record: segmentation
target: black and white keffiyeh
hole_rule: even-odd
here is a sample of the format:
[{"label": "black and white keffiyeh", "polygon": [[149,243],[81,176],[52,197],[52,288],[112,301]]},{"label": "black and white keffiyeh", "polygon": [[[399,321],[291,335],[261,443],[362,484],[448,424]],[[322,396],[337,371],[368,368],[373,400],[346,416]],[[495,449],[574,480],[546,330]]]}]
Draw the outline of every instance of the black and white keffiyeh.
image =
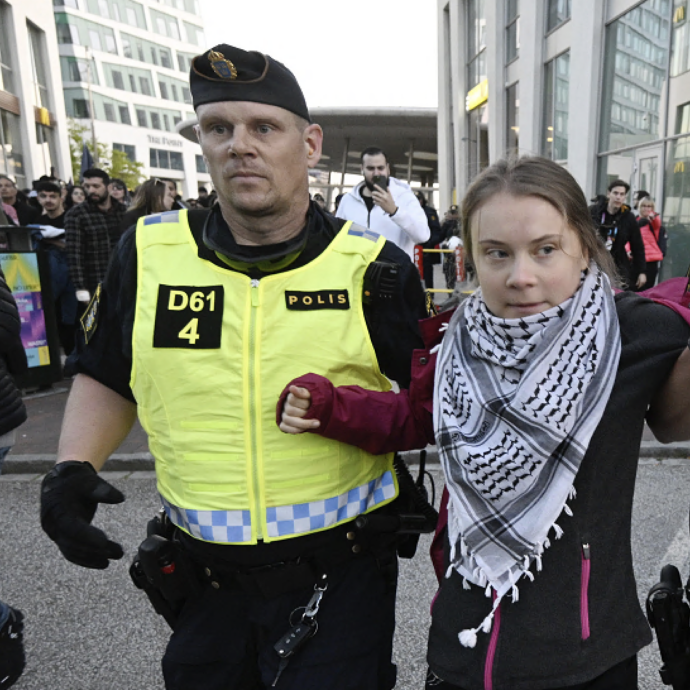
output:
[{"label": "black and white keffiyeh", "polygon": [[572,514],[566,500],[574,497],[573,482],[592,436],[602,416],[612,390],[621,350],[618,320],[609,279],[593,264],[585,274],[578,290],[569,300],[544,312],[519,319],[499,319],[488,311],[479,288],[455,313],[442,342],[436,369],[434,416],[435,435],[449,493],[448,522],[451,567],[465,578],[464,584],[473,583],[496,593],[492,612],[479,626],[459,633],[462,645],[474,646],[478,630],[489,632],[495,610],[507,592],[517,601],[517,580],[523,575],[533,580],[532,563],[540,570],[542,553],[549,545],[548,533],[553,529],[556,539],[563,533],[556,521],[562,511]]}]

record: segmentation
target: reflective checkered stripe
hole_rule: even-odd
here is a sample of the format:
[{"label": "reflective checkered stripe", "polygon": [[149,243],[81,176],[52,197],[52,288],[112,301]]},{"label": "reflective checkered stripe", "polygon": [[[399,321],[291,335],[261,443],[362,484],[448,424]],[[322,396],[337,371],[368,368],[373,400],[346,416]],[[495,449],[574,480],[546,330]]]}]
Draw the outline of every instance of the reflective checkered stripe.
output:
[{"label": "reflective checkered stripe", "polygon": [[380,236],[380,234],[368,229],[360,226],[354,225],[348,230],[348,235],[356,236],[364,238],[374,242],[377,242]]},{"label": "reflective checkered stripe", "polygon": [[221,511],[185,509],[175,506],[161,496],[163,506],[171,522],[194,537],[208,542],[223,543],[236,543],[249,542],[252,540],[250,510]]},{"label": "reflective checkered stripe", "polygon": [[350,520],[383,502],[393,499],[396,493],[394,479],[390,470],[379,477],[340,495],[326,499],[301,504],[266,508],[268,535],[272,538],[302,534],[330,527],[346,520]]},{"label": "reflective checkered stripe", "polygon": [[143,222],[144,226],[163,223],[178,223],[180,214],[178,210],[173,211],[169,211],[144,217]]}]

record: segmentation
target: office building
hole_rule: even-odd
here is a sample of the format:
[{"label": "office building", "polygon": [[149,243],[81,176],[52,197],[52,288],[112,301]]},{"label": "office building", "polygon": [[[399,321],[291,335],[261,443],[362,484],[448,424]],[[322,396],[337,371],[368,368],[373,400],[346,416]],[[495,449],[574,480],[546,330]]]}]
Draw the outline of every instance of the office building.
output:
[{"label": "office building", "polygon": [[61,93],[56,33],[50,0],[0,0],[0,173],[10,176],[21,190],[31,186],[32,181],[43,175],[54,175],[69,180],[71,171],[64,100]]},{"label": "office building", "polygon": [[144,164],[143,176],[174,180],[184,198],[197,196],[198,186],[208,184],[210,179],[198,146],[177,134],[175,128],[178,123],[194,116],[188,78],[191,59],[205,48],[203,25],[197,0],[53,0],[61,69],[67,115],[90,128],[93,120],[96,140],[125,153],[132,159]]},{"label": "office building", "polygon": [[669,247],[661,278],[684,274],[690,262],[690,0],[538,0],[438,0],[439,34],[439,166],[441,209],[460,199],[468,184],[483,167],[507,154],[539,154],[554,159],[568,168],[588,196],[604,192],[609,182],[618,177],[629,182],[633,191],[644,188],[654,196],[669,234]]}]

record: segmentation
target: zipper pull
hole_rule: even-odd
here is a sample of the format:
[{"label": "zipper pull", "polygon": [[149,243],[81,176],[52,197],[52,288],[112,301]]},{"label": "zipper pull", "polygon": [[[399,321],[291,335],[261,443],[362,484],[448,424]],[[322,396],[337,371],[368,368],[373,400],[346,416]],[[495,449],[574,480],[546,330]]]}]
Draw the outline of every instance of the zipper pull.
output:
[{"label": "zipper pull", "polygon": [[589,543],[584,543],[583,542],[582,547],[583,556],[585,560],[590,560],[590,547]]},{"label": "zipper pull", "polygon": [[260,305],[259,294],[259,279],[251,279],[250,284],[251,303],[253,307],[257,307]]}]

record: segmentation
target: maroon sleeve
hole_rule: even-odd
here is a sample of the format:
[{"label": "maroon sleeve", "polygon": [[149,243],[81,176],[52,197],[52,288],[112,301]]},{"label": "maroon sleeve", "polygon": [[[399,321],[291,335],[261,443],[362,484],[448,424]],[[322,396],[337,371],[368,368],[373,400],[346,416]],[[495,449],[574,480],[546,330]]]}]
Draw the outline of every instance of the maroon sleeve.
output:
[{"label": "maroon sleeve", "polygon": [[[281,394],[277,408],[277,422],[280,422],[283,406],[291,385],[301,386],[309,390],[312,396],[312,403],[305,417],[318,419],[322,426],[310,432],[359,447],[375,455],[391,452],[423,448],[429,443],[433,443],[432,401],[433,385],[433,361],[422,351],[415,351],[412,370],[413,379],[409,390],[382,392],[367,390],[359,386],[344,386],[334,387],[328,379],[316,374],[308,374],[291,381]],[[425,375],[423,380],[415,381],[415,370],[421,370]]]}]

